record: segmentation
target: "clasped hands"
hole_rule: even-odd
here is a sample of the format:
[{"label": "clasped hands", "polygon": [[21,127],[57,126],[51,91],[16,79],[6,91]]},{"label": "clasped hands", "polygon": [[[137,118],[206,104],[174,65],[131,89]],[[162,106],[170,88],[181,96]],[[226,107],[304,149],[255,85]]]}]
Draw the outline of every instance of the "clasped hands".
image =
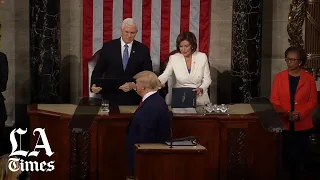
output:
[{"label": "clasped hands", "polygon": [[296,111],[292,111],[294,112],[288,112],[288,120],[291,121],[298,121],[300,118],[300,113]]},{"label": "clasped hands", "polygon": [[[119,87],[119,89],[120,89],[125,92],[127,92],[131,91],[131,90],[136,88],[136,87],[135,83],[131,82],[128,82]],[[93,93],[97,93],[96,94],[100,92],[102,89],[101,87],[97,87],[96,84],[93,84],[91,89]]]}]

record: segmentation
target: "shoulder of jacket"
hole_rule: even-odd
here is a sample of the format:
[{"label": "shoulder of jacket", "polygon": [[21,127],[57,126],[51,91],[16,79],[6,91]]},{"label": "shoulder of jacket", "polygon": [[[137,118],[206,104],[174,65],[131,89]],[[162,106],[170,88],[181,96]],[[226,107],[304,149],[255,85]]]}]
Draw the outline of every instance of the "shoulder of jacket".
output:
[{"label": "shoulder of jacket", "polygon": [[282,70],[284,71],[279,72],[274,76],[277,77],[282,77],[286,75],[287,73],[288,75],[288,71],[286,70]]},{"label": "shoulder of jacket", "polygon": [[2,57],[6,57],[6,53],[5,55],[4,53],[0,51],[0,56]]},{"label": "shoulder of jacket", "polygon": [[140,48],[143,48],[149,50],[149,47],[146,45],[138,41],[134,40],[133,43]]},{"label": "shoulder of jacket", "polygon": [[313,79],[314,81],[314,76],[309,73],[308,71],[304,70],[303,71],[303,72],[308,79]]}]

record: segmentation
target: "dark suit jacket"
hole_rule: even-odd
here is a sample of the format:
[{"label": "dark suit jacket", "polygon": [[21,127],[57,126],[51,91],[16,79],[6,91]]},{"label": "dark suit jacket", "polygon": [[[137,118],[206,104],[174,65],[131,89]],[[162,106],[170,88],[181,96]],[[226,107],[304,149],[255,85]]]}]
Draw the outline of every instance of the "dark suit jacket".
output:
[{"label": "dark suit jacket", "polygon": [[[119,86],[127,82],[134,82],[133,76],[142,71],[147,70],[152,71],[152,63],[150,55],[150,51],[147,46],[139,42],[134,40],[133,42],[129,60],[125,72],[123,69],[121,51],[121,42],[120,38],[104,43],[99,55],[97,63],[92,73],[91,82],[91,86],[98,83],[97,79],[103,76],[107,78],[119,78]],[[141,97],[137,95],[134,90],[126,93],[118,89],[118,87],[109,90],[104,86],[102,92],[103,97],[109,99],[110,103],[121,105],[137,105],[141,102]]]},{"label": "dark suit jacket", "polygon": [[6,55],[4,53],[0,52],[0,124],[6,120],[7,118],[5,106],[4,102],[5,100],[4,95],[3,97],[2,92],[4,92],[6,90],[8,78],[8,63]]},{"label": "dark suit jacket", "polygon": [[163,143],[170,138],[170,134],[171,122],[168,107],[165,101],[159,94],[160,93],[155,93],[147,98],[139,107],[136,111],[134,116],[132,120],[129,124],[127,131],[126,146],[126,150],[127,156],[129,163],[130,168],[130,172],[133,176],[134,170],[134,144],[139,143]]}]

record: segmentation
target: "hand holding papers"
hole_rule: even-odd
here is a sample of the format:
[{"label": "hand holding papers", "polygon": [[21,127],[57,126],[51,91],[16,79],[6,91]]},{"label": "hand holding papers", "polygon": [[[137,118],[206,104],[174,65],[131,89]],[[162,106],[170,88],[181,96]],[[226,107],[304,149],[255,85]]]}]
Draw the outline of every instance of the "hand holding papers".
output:
[{"label": "hand holding papers", "polygon": [[196,106],[196,92],[192,90],[194,90],[194,88],[172,88],[172,100],[171,107],[174,108],[195,108]]},{"label": "hand holding papers", "polygon": [[203,89],[201,88],[197,88],[192,90],[195,91],[198,96],[201,96],[203,93]]}]

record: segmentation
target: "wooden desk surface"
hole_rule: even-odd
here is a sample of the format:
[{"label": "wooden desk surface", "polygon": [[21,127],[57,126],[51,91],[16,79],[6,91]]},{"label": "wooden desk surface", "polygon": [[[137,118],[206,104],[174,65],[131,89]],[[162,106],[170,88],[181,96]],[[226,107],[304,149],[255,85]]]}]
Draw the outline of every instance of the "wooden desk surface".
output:
[{"label": "wooden desk surface", "polygon": [[[71,104],[36,104],[38,105],[33,105],[29,106],[28,114],[29,113],[40,113],[60,115],[72,116],[74,113],[77,107],[77,105]],[[229,109],[229,114],[206,114],[208,115],[200,114],[175,114],[173,115],[179,117],[183,116],[186,117],[186,116],[190,117],[213,116],[226,116],[235,115],[238,117],[237,118],[242,116],[253,115],[254,111],[253,110],[249,104],[231,104],[233,105],[228,105]],[[134,113],[138,106],[119,106],[119,110],[120,112],[115,113],[111,113],[108,115],[104,115],[100,113],[98,114],[103,118],[121,116],[125,114],[129,115]],[[168,109],[171,109],[170,105]]]},{"label": "wooden desk surface", "polygon": [[146,151],[155,152],[169,153],[176,152],[178,153],[183,152],[188,152],[192,153],[197,152],[206,152],[206,148],[203,146],[199,144],[195,146],[174,146],[171,148],[165,144],[157,143],[149,143],[147,144],[135,144],[136,153],[137,152],[148,152]]}]

